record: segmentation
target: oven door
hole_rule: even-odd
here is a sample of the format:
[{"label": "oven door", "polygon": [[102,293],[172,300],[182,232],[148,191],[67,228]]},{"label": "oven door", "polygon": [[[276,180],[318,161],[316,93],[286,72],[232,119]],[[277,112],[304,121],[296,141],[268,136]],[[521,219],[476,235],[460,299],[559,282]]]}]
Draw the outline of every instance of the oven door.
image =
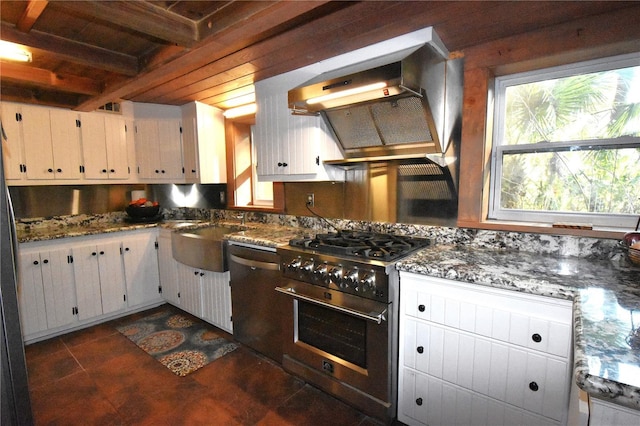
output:
[{"label": "oven door", "polygon": [[381,401],[390,402],[391,395],[390,384],[391,353],[390,330],[391,325],[387,313],[390,305],[364,298],[293,280],[289,280],[275,290],[292,297],[293,302],[287,310],[286,331],[283,352],[288,357],[316,372],[352,387]]}]

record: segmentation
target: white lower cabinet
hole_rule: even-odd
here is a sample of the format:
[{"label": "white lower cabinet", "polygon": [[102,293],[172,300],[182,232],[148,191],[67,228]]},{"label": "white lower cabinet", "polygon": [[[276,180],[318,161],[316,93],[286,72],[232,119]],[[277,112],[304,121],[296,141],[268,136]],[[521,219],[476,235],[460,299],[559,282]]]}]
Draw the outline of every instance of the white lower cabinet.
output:
[{"label": "white lower cabinet", "polygon": [[400,276],[400,323],[398,420],[410,425],[438,425],[453,424],[476,425],[556,425],[567,423],[572,366],[570,361],[572,304],[568,301],[523,294],[402,272]]},{"label": "white lower cabinet", "polygon": [[170,303],[232,334],[231,303],[231,293],[229,272],[214,272],[191,267],[177,262],[173,257],[171,246],[171,230],[161,228],[158,240],[158,250],[160,277],[163,298]]},{"label": "white lower cabinet", "polygon": [[58,248],[52,247],[48,249],[33,248],[21,250],[19,256],[20,276],[19,298],[22,328],[24,336],[34,334],[50,329],[76,322],[75,311],[76,304],[73,277],[73,270],[70,257],[71,253],[69,248]]},{"label": "white lower cabinet", "polygon": [[78,302],[78,314],[80,320],[122,310],[126,307],[125,284],[120,248],[120,241],[105,241],[98,244],[91,243],[74,247],[73,252],[74,260],[73,264]]},{"label": "white lower cabinet", "polygon": [[636,426],[640,424],[640,410],[633,410],[629,408],[591,397],[589,399],[589,426],[609,426],[613,425],[618,426]]},{"label": "white lower cabinet", "polygon": [[162,302],[159,296],[158,265],[155,243],[156,230],[145,230],[95,236],[77,237],[48,241],[19,244],[19,273],[20,281],[19,302],[24,341],[29,342],[49,337]]}]

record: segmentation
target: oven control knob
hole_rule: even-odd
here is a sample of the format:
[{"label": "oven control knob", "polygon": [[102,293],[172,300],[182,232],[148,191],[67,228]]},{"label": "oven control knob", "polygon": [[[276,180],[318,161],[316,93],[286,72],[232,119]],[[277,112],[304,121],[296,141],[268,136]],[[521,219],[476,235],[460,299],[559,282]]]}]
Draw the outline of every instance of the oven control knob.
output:
[{"label": "oven control knob", "polygon": [[313,270],[314,277],[315,276],[322,279],[327,279],[328,277],[328,265],[325,263],[323,263],[319,265]]},{"label": "oven control knob", "polygon": [[366,273],[360,282],[362,290],[363,293],[367,292],[374,291],[376,286],[375,283],[375,273],[376,272],[373,271]]},{"label": "oven control knob", "polygon": [[331,267],[328,273],[329,273],[329,280],[336,284],[341,284],[343,271],[341,267],[339,266],[333,266],[335,267]]},{"label": "oven control knob", "polygon": [[306,272],[308,273],[312,271],[314,266],[314,264],[313,260],[308,260],[304,262],[301,264],[300,269],[302,272]]},{"label": "oven control knob", "polygon": [[296,259],[291,260],[291,262],[286,265],[288,266],[286,266],[288,270],[296,270],[300,267],[301,263],[301,259],[300,258],[296,258]]},{"label": "oven control knob", "polygon": [[358,282],[358,268],[354,268],[350,270],[344,275],[343,280],[342,280],[346,287],[353,287],[353,289],[357,291],[358,290],[357,286]]}]

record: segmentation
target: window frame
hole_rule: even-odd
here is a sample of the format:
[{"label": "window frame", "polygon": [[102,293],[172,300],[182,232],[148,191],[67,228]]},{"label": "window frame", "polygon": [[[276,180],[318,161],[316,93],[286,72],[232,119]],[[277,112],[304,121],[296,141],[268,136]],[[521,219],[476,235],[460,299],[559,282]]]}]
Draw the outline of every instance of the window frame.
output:
[{"label": "window frame", "polygon": [[488,221],[507,221],[547,225],[551,225],[559,223],[588,224],[598,228],[613,229],[632,228],[637,223],[638,214],[589,213],[541,211],[518,209],[505,209],[500,207],[503,155],[513,153],[522,153],[555,152],[596,147],[600,149],[632,148],[640,147],[640,137],[626,136],[610,139],[577,140],[562,142],[542,142],[533,144],[513,145],[503,145],[506,108],[506,89],[512,86],[549,80],[581,74],[598,72],[640,65],[640,52],[608,57],[495,77],[493,86],[494,92],[492,147],[490,157],[489,201],[487,215]]}]

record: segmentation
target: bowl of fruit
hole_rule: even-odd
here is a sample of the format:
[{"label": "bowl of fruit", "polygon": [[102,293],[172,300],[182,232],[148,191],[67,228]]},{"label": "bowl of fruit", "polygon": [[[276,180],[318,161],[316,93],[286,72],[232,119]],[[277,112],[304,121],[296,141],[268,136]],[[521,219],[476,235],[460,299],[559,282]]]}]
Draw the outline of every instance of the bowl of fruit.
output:
[{"label": "bowl of fruit", "polygon": [[139,198],[139,199],[132,201],[125,209],[127,213],[131,218],[138,219],[148,219],[156,217],[158,215],[160,207],[158,202],[154,201],[147,200],[146,198]]}]

